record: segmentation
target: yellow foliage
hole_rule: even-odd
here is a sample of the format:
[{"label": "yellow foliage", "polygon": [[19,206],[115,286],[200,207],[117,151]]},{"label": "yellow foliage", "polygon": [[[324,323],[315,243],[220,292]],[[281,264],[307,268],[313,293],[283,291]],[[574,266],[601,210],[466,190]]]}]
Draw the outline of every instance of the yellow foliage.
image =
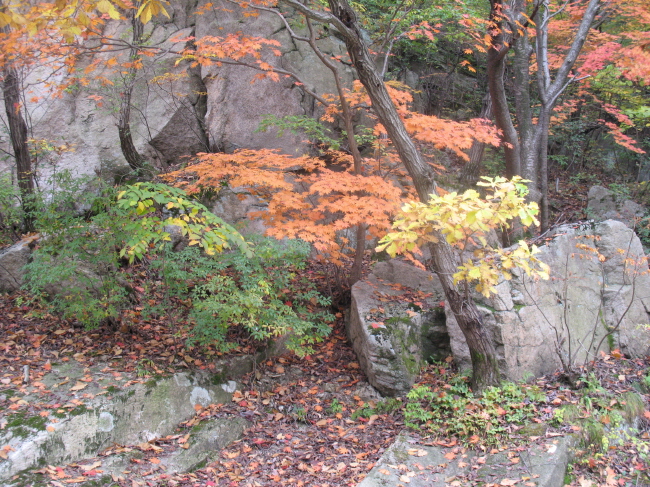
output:
[{"label": "yellow foliage", "polygon": [[463,281],[476,283],[475,289],[487,297],[496,291],[495,287],[502,275],[506,279],[512,278],[510,270],[516,267],[522,269],[527,275],[548,279],[548,266],[534,257],[538,250],[534,245],[530,247],[523,240],[513,249],[507,250],[491,247],[487,241],[487,232],[497,228],[509,228],[511,219],[519,218],[524,226],[539,224],[535,216],[539,212],[536,202],[526,203],[525,198],[527,193],[526,180],[516,177],[509,181],[503,178],[485,178],[479,185],[487,188],[490,193],[488,198],[482,199],[476,190],[467,190],[462,195],[454,192],[431,196],[428,203],[413,201],[405,204],[393,226],[397,231],[389,233],[381,240],[377,250],[385,250],[392,256],[417,252],[422,245],[439,242],[436,235],[441,235],[462,254],[470,243],[477,247],[473,254],[473,258],[465,260],[454,276],[455,283]]}]

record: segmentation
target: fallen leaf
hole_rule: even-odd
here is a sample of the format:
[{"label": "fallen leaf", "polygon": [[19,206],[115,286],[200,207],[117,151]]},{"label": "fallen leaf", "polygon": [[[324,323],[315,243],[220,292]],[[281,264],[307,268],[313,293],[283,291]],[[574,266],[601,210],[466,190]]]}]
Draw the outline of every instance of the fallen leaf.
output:
[{"label": "fallen leaf", "polygon": [[83,389],[87,387],[88,385],[88,383],[80,382],[79,381],[69,390],[74,391],[78,391]]},{"label": "fallen leaf", "polygon": [[507,478],[502,480],[501,481],[499,485],[504,486],[513,486],[517,484],[518,482],[518,480],[514,480],[508,479]]},{"label": "fallen leaf", "polygon": [[14,450],[11,446],[7,445],[0,449],[0,458],[7,459],[7,456],[10,451],[14,451]]},{"label": "fallen leaf", "polygon": [[150,462],[157,465],[158,464],[160,464],[160,459],[157,458],[157,457],[153,457],[149,459]]},{"label": "fallen leaf", "polygon": [[98,461],[94,463],[89,465],[83,465],[82,464],[81,469],[85,471],[90,471],[95,469],[101,466],[102,462],[100,461]]},{"label": "fallen leaf", "polygon": [[408,450],[408,454],[412,456],[416,456],[420,457],[428,455],[427,454],[427,452],[425,450],[421,449],[415,449],[413,448]]}]

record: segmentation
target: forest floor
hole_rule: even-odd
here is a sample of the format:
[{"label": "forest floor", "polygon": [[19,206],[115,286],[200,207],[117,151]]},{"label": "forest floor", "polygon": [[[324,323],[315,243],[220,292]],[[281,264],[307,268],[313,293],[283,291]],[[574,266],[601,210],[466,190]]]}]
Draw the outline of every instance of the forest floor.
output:
[{"label": "forest floor", "polygon": [[[122,487],[149,486],[305,486],[332,487],[357,485],[404,428],[403,399],[382,402],[373,395],[346,339],[342,318],[338,319],[329,338],[318,346],[317,353],[302,359],[288,354],[265,361],[254,371],[241,379],[242,386],[230,403],[197,410],[196,417],[181,426],[175,435],[132,447],[143,451],[128,473],[114,476],[114,485]],[[87,370],[99,363],[108,364],[113,374],[123,382],[145,381],[156,374],[164,374],[196,368],[210,370],[214,357],[184,346],[184,338],[159,324],[146,324],[128,332],[77,329],[43,311],[20,305],[23,295],[0,296],[0,409],[8,413],[0,427],[15,413],[46,416],[64,406],[38,380],[50,371],[53,363],[72,362]],[[558,375],[518,385],[522,388],[534,388],[540,400],[535,403],[532,422],[549,425],[544,435],[555,435],[580,431],[580,427],[554,422],[555,410],[569,404],[591,406],[580,414],[595,414],[603,424],[609,421],[601,408],[597,414],[595,403],[610,409],[624,393],[635,390],[644,394],[645,408],[637,426],[640,432],[612,448],[582,447],[571,471],[571,486],[627,486],[650,485],[649,469],[650,421],[650,360],[628,360],[617,354],[603,357],[594,364],[591,389],[576,390],[568,387]],[[166,475],[158,457],[182,447],[180,439],[201,420],[238,415],[253,423],[242,439],[221,452],[220,459],[193,473]],[[439,435],[421,438],[423,443],[448,447],[450,458],[463,455],[468,447],[483,451],[512,450],[513,463],[526,444],[516,432],[520,426],[503,424],[504,432],[497,444],[483,447],[477,439]],[[80,482],[101,474],[101,458],[41,470],[54,487]],[[449,362],[431,366],[423,372],[418,383],[443,391],[455,374]],[[478,485],[469,477],[449,479],[449,486]],[[493,485],[534,485],[534,480],[523,478]],[[21,402],[21,393],[40,393],[41,401]],[[24,366],[29,365],[30,383],[23,383]],[[88,400],[80,390],[76,402]],[[15,390],[11,398],[1,393],[10,389]],[[104,453],[123,447],[116,445]],[[245,344],[237,353],[245,352]]]},{"label": "forest floor", "polygon": [[[150,486],[287,486],[332,487],[357,485],[405,427],[403,412],[406,398],[384,402],[372,392],[345,336],[342,312],[338,313],[330,336],[316,347],[316,353],[303,358],[288,354],[267,360],[239,381],[243,384],[230,403],[197,410],[196,417],[181,426],[175,435],[132,447],[143,451],[130,470],[139,474],[136,481],[128,474],[114,476],[112,485],[123,487]],[[0,295],[0,412],[0,429],[4,428],[11,415],[23,413],[45,417],[64,406],[39,381],[56,363],[71,362],[87,370],[98,364],[105,364],[122,384],[191,369],[211,370],[221,354],[209,349],[186,348],[184,333],[167,325],[164,319],[147,320],[117,329],[84,330],[62,320],[30,301],[26,294]],[[576,405],[581,416],[593,415],[606,428],[610,420],[608,414],[626,392],[636,392],[646,401],[636,426],[638,432],[613,443],[580,446],[566,482],[576,487],[650,486],[650,358],[630,360],[615,352],[594,362],[578,390],[570,388],[558,374],[517,385],[537,394],[532,422],[546,425],[543,435],[582,434],[582,426],[554,420],[556,410],[568,405]],[[220,453],[220,459],[192,473],[168,475],[160,465],[159,455],[181,447],[187,431],[203,419],[239,415],[253,423],[242,438]],[[449,458],[462,456],[468,447],[482,451],[510,450],[513,464],[527,443],[516,433],[521,426],[502,424],[504,434],[488,447],[480,440],[447,435],[443,429],[433,437],[420,430],[422,443],[447,447]],[[583,219],[588,185],[578,179],[562,181],[562,191],[551,193],[553,221],[563,223]],[[84,462],[43,468],[42,475],[55,487],[78,483],[101,473],[101,456]],[[439,390],[447,389],[455,374],[451,362],[433,365],[422,372],[418,382]],[[234,354],[252,353],[256,345],[242,339]],[[469,477],[449,479],[450,486],[478,485]],[[534,479],[521,478],[492,485],[534,485]],[[27,402],[20,397],[29,392],[42,400]],[[79,390],[77,405],[84,404],[84,390]],[[29,382],[24,384],[24,366],[29,366]],[[9,451],[0,445],[0,461]]]}]

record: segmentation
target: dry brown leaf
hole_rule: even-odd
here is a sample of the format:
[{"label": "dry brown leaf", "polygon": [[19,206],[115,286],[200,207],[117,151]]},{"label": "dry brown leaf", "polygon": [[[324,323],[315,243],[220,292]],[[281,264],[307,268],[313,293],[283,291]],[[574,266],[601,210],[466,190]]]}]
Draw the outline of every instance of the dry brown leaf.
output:
[{"label": "dry brown leaf", "polygon": [[78,391],[83,389],[87,387],[88,385],[88,383],[80,382],[79,381],[69,390],[74,391]]},{"label": "dry brown leaf", "polygon": [[416,456],[420,457],[428,455],[426,451],[422,449],[417,449],[413,448],[408,450],[408,454],[412,456]]},{"label": "dry brown leaf", "polygon": [[455,459],[456,455],[452,452],[449,452],[444,455],[444,456],[446,459],[451,460]]}]

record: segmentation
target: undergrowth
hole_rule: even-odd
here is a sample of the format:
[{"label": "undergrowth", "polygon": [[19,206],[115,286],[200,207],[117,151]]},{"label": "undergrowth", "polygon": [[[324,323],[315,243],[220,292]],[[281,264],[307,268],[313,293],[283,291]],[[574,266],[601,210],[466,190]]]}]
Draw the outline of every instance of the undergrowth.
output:
[{"label": "undergrowth", "polygon": [[[125,322],[136,323],[143,316],[161,319],[169,326],[187,329],[188,345],[214,346],[217,351],[226,352],[237,345],[226,339],[231,328],[238,327],[257,343],[264,343],[273,337],[286,336],[286,346],[300,355],[312,352],[311,345],[323,339],[330,331],[328,324],[333,318],[326,310],[330,302],[316,290],[314,284],[300,274],[305,268],[310,251],[308,243],[295,240],[278,241],[267,238],[256,238],[247,243],[235,230],[177,188],[155,183],[140,183],[119,188],[104,187],[92,194],[82,190],[83,183],[68,177],[60,178],[49,200],[41,199],[35,226],[43,235],[26,270],[26,289],[64,319],[79,323],[89,329],[104,326],[121,327]],[[172,249],[171,224],[181,233],[187,247],[179,252]]]},{"label": "undergrowth", "polygon": [[461,375],[450,375],[446,383],[432,388],[426,385],[420,385],[413,388],[407,396],[407,403],[404,410],[405,425],[418,431],[424,429],[430,434],[437,436],[458,437],[471,444],[499,445],[507,435],[512,425],[522,425],[532,419],[536,410],[533,403],[538,392],[535,388],[525,388],[513,383],[505,383],[500,387],[491,387],[485,390],[482,396],[475,397],[469,386],[469,379]]}]

